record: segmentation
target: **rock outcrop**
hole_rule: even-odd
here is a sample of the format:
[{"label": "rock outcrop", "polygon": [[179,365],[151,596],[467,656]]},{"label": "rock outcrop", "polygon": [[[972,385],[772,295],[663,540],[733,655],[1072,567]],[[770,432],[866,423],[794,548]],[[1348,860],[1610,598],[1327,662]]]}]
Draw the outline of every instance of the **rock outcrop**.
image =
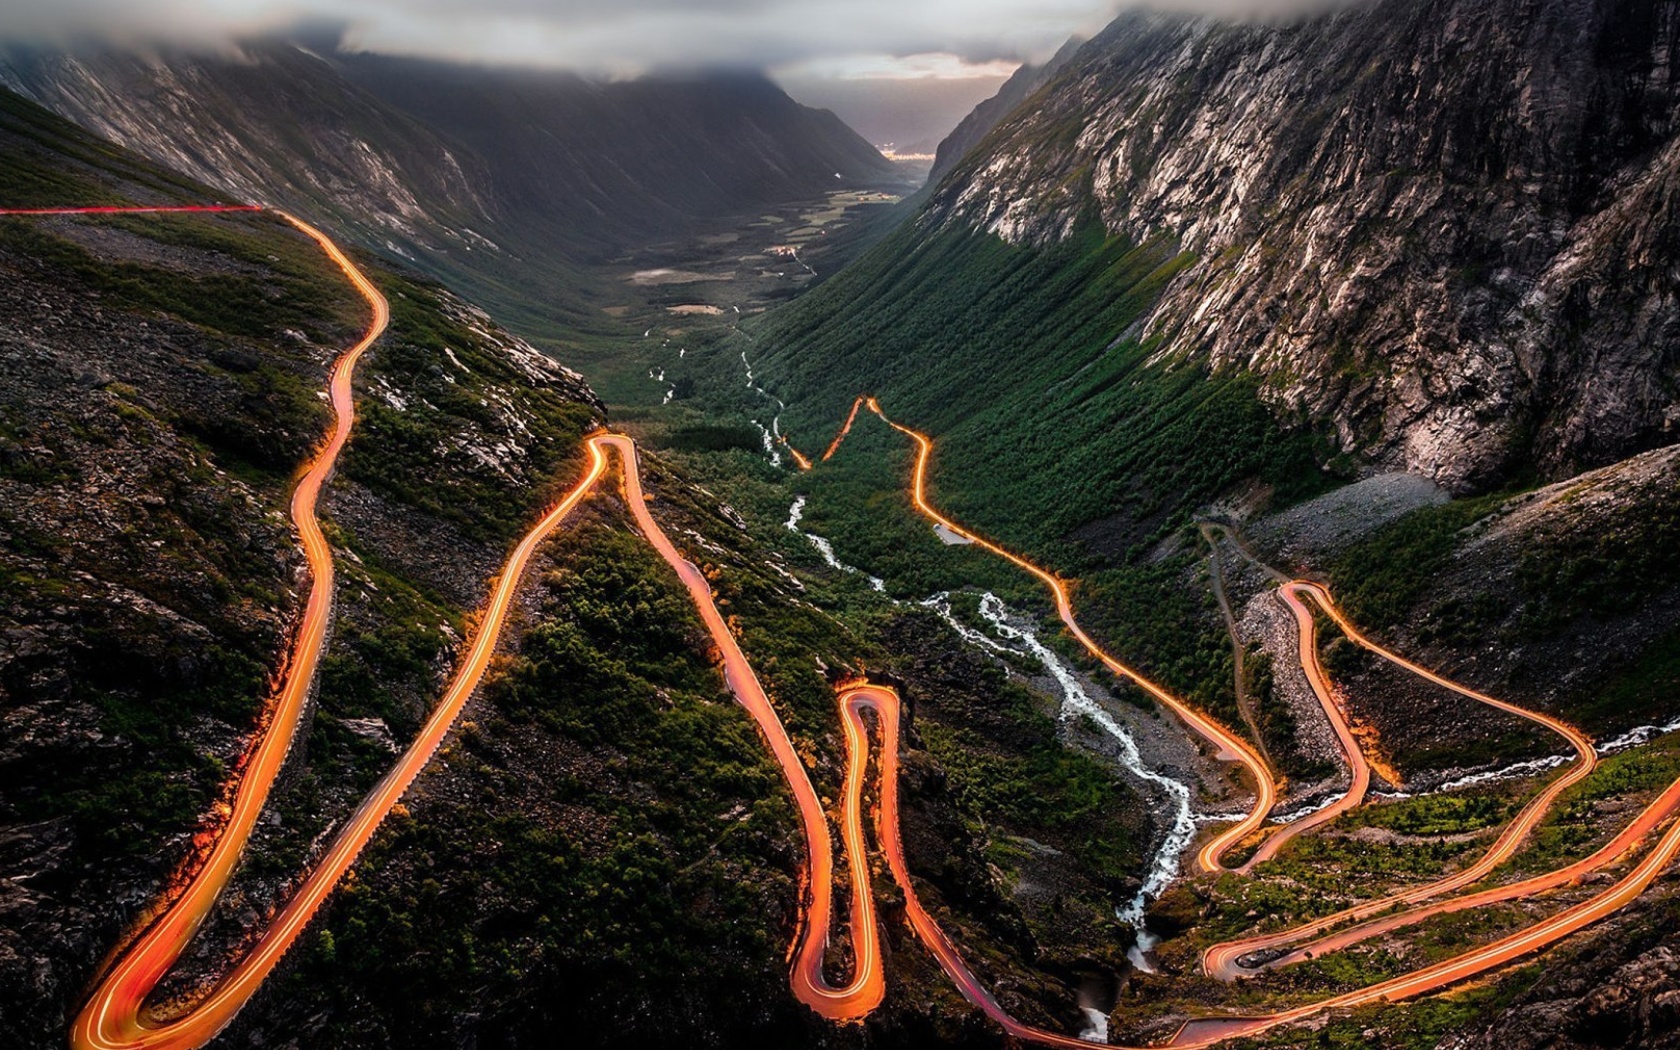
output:
[{"label": "rock outcrop", "polygon": [[1387,467],[1422,474],[1462,493],[1533,468],[1560,478],[1680,437],[1680,307],[1676,302],[1680,180],[1680,5],[1670,0],[1380,0],[1305,19],[1248,25],[1170,14],[1128,13],[1075,55],[1031,104],[1016,111],[938,187],[926,223],[988,230],[1016,244],[1058,242],[1095,215],[1114,234],[1178,244],[1198,260],[1168,287],[1144,329],[1165,338],[1161,354],[1258,372],[1280,417],[1331,425],[1340,446]]}]

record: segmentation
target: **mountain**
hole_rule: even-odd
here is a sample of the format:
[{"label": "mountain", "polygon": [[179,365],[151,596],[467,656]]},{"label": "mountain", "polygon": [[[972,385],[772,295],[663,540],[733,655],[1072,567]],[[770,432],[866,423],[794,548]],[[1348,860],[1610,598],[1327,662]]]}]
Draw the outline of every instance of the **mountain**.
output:
[{"label": "mountain", "polygon": [[[1073,55],[1047,85],[954,167],[916,218],[861,264],[765,324],[787,402],[811,405],[812,422],[844,407],[849,391],[868,389],[928,410],[920,422],[951,430],[955,470],[1025,454],[1035,469],[1060,470],[1045,442],[1020,440],[1030,420],[1069,434],[1075,475],[1105,491],[1122,482],[1143,393],[1205,374],[1175,404],[1247,383],[1277,432],[1299,434],[1337,471],[1410,470],[1458,492],[1482,491],[1526,477],[1557,479],[1675,440],[1680,414],[1680,316],[1668,287],[1680,250],[1672,220],[1680,154],[1672,3],[1626,0],[1578,4],[1496,0],[1383,1],[1289,22],[1240,24],[1171,14],[1128,13]],[[1056,529],[1071,532],[1112,499],[1057,511]],[[1197,417],[1174,411],[1162,423],[1185,431]],[[998,518],[1020,522],[1031,504],[1013,503]],[[1203,431],[1230,430],[1231,411]],[[1475,54],[1473,69],[1447,59]]]},{"label": "mountain", "polygon": [[1003,120],[1052,79],[1083,45],[1083,39],[1072,38],[1043,64],[1024,64],[1003,84],[995,95],[979,104],[938,144],[934,162],[928,177],[929,185],[936,185]]},{"label": "mountain", "polygon": [[[0,216],[0,573],[0,1035],[13,1046],[60,1046],[99,974],[207,853],[267,711],[309,584],[288,510],[298,475],[332,418],[322,398],[335,359],[363,332],[369,308],[316,246],[272,213]],[[536,554],[489,672],[451,734],[284,961],[218,1042],[322,1047],[532,1045],[563,1029],[577,1047],[796,1045],[839,1048],[973,1042],[976,1019],[901,927],[887,969],[898,996],[862,1026],[831,1027],[789,995],[785,951],[803,923],[802,838],[781,775],[713,664],[713,648],[669,567],[629,527],[617,486],[603,485]],[[239,867],[157,996],[177,1004],[198,998],[246,948],[437,704],[510,547],[585,470],[584,436],[604,422],[603,406],[582,380],[431,280],[358,251],[353,257],[391,305],[391,325],[354,369],[354,428],[319,506],[338,586],[316,688]],[[900,681],[915,705],[902,756],[905,851],[933,908],[989,945],[984,965],[1018,1013],[1066,1028],[1079,1024],[1078,976],[1125,966],[1114,896],[1132,892],[1156,831],[1134,788],[1104,759],[1065,749],[1042,687],[965,647],[929,610],[914,608],[878,633],[834,628],[856,581],[823,568],[813,550],[747,501],[753,490],[686,481],[687,449],[717,444],[718,434],[694,427],[644,445],[640,471],[661,522],[703,568],[827,798],[841,798],[844,753],[829,669],[869,667]],[[0,89],[0,200],[10,207],[199,205],[223,196]]]},{"label": "mountain", "polygon": [[1656,0],[1535,3],[1530,0],[1380,0],[1302,22],[1244,25],[1140,13],[1120,19],[1072,59],[1030,109],[1015,112],[981,153],[970,155],[941,186],[928,218],[933,228],[984,229],[1015,245],[1060,243],[1087,220],[1137,244],[1163,242],[1195,259],[1165,288],[1139,329],[1164,358],[1257,375],[1277,413],[1333,426],[1337,448],[1383,466],[1423,473],[1460,492],[1488,487],[1531,468],[1553,479],[1676,439],[1680,320],[1668,290],[1679,249],[1673,208],[1680,183],[1674,5]]},{"label": "mountain", "polygon": [[[482,685],[412,788],[221,1043],[260,1046],[608,1046],[993,1047],[1016,1042],[949,979],[931,920],[1001,1008],[1029,1025],[1153,1046],[1191,1021],[1293,1009],[1507,939],[1616,891],[1680,794],[1680,446],[1674,442],[1674,47],[1680,0],[1380,0],[1268,24],[1132,12],[974,117],[947,173],[882,242],[765,313],[712,306],[681,286],[603,353],[624,355],[622,424],[636,435],[646,507],[602,483],[537,553]],[[333,53],[268,42],[232,55],[12,56],[8,75],[197,172],[238,179],[384,255],[355,254],[392,307],[391,326],[355,371],[353,433],[320,507],[340,585],[318,687],[241,866],[158,1001],[190,1004],[262,926],[438,700],[510,546],[579,476],[606,411],[586,384],[413,265],[479,290],[499,313],[588,333],[594,288],[660,250],[636,245],[683,229],[750,273],[761,253],[704,232],[737,207],[873,175],[846,132],[749,76],[618,84]],[[58,1044],[95,975],[214,838],[303,598],[288,495],[328,422],[322,386],[368,310],[315,245],[273,214],[0,217],[0,861],[0,1037],[22,1047]],[[1662,879],[1588,929],[1419,1001],[1372,1003],[1261,1037],[1259,1046],[1666,1045],[1680,988],[1677,889]],[[831,823],[853,797],[836,688],[865,674],[902,694],[897,843],[908,871],[856,870],[876,885],[884,1001],[858,1024],[832,1025],[789,995],[789,945],[808,931],[807,848],[786,780],[715,663],[726,630],[749,659]],[[230,196],[0,91],[0,201],[23,205],[199,202]],[[1233,983],[1204,971],[1207,947],[1416,891],[1489,857],[1475,895],[1591,857],[1642,811],[1657,816],[1589,873],[1488,909],[1439,909],[1370,941]],[[1275,776],[1277,827],[1338,800],[1368,763],[1375,795],[1247,871],[1196,871],[1197,842],[1257,794],[1138,682],[1110,671],[1123,662],[1247,739]],[[722,624],[710,634],[634,510],[651,514],[700,573]],[[1580,729],[1561,734],[1362,649],[1353,625],[1427,669]],[[832,457],[803,472],[774,434],[815,455],[864,393],[930,445],[861,410]],[[913,476],[944,515],[1045,565],[1032,577],[970,534],[930,528]],[[1288,607],[1282,580],[1328,587],[1349,623]],[[1072,614],[1116,663],[1098,664],[1054,625]],[[838,915],[825,958],[831,981],[854,966]],[[886,837],[888,791],[865,788],[859,804]],[[763,237],[806,262],[782,223],[759,215]],[[1559,750],[1600,748],[1594,771]]]},{"label": "mountain", "polygon": [[894,166],[831,112],[802,106],[762,75],[725,73],[598,83],[567,73],[522,72],[370,55],[343,55],[333,63],[349,81],[468,147],[489,166],[498,200],[526,222],[541,217],[576,244],[579,257],[593,262],[621,247],[694,229],[702,220],[748,214],[755,208],[895,178]]},{"label": "mountain", "polygon": [[314,50],[278,39],[243,43],[233,52],[109,49],[65,52],[13,47],[0,60],[0,80],[73,121],[234,196],[331,218],[366,247],[392,255],[445,280],[532,332],[598,328],[599,275],[589,267],[637,245],[706,229],[727,218],[758,214],[765,206],[898,179],[895,168],[832,114],[800,106],[761,76],[722,74],[603,83],[565,74],[484,69]]}]

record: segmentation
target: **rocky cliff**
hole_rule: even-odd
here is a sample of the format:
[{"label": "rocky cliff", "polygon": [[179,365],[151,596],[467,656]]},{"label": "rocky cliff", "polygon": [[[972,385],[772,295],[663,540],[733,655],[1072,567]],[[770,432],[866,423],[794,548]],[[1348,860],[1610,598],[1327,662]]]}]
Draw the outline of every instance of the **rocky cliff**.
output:
[{"label": "rocky cliff", "polygon": [[994,128],[1053,78],[1079,50],[1085,41],[1076,37],[1067,43],[1049,60],[1041,64],[1024,64],[1003,84],[995,95],[981,102],[938,145],[935,160],[928,177],[929,185],[936,185],[972,150],[978,146]]},{"label": "rocky cliff", "polygon": [[1469,491],[1530,470],[1562,477],[1680,437],[1680,319],[1674,291],[1680,253],[1675,210],[1680,181],[1680,5],[1668,0],[1379,0],[1315,17],[1277,24],[1240,24],[1164,14],[1126,14],[1072,58],[1031,106],[1016,111],[938,187],[926,224],[987,230],[1015,244],[1043,245],[1069,237],[1087,217],[1136,242],[1166,241],[1195,256],[1142,323],[1162,357],[1250,370],[1264,378],[1264,396],[1282,418],[1328,422],[1341,449]]}]

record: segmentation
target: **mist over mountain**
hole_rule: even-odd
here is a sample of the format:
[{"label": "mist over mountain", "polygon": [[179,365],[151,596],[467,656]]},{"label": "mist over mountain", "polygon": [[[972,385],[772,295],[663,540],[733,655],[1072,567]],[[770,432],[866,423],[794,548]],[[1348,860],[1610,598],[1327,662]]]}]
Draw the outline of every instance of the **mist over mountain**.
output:
[{"label": "mist over mountain", "polygon": [[930,185],[938,184],[963,157],[977,146],[1002,121],[1047,83],[1083,46],[1084,41],[1076,38],[1063,45],[1048,61],[1041,64],[1025,64],[1006,81],[995,95],[977,105],[938,145],[935,160],[928,178]]},{"label": "mist over mountain", "polygon": [[13,46],[0,61],[0,80],[77,122],[241,199],[262,201],[334,218],[362,242],[450,280],[534,327],[597,323],[590,302],[597,279],[587,268],[635,244],[697,231],[720,219],[839,189],[897,182],[897,170],[832,114],[800,106],[762,75],[726,73],[602,82],[567,73],[467,67],[438,62],[323,52],[279,40],[243,43],[236,53],[181,49],[57,51]]}]

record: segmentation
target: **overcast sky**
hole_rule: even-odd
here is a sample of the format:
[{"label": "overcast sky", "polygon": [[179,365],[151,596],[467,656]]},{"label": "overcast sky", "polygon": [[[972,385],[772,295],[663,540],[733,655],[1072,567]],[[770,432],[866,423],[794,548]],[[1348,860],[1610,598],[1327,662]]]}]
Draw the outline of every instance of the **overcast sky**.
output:
[{"label": "overcast sky", "polygon": [[[0,5],[0,38],[57,40],[88,35],[213,43],[235,34],[282,30],[317,19],[348,25],[345,44],[353,49],[526,65],[556,66],[609,75],[631,75],[659,68],[725,66],[765,69],[801,101],[833,108],[874,142],[910,146],[937,139],[979,100],[990,95],[1019,62],[1045,59],[1071,36],[1099,30],[1127,0],[4,0]],[[1173,6],[1267,11],[1299,0],[1166,0]]]}]

